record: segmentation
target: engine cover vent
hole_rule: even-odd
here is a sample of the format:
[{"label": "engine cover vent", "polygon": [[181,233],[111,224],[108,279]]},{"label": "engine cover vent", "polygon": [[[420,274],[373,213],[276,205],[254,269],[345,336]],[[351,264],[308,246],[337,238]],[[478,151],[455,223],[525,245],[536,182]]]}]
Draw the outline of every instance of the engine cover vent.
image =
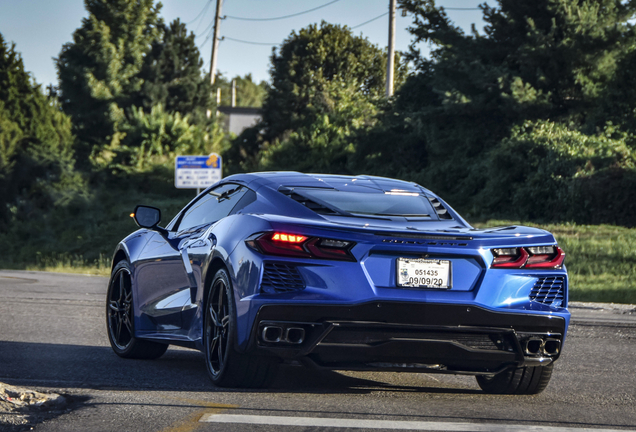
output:
[{"label": "engine cover vent", "polygon": [[441,220],[447,220],[452,219],[452,217],[448,212],[448,211],[437,198],[432,197],[428,197],[428,198],[435,210],[438,216]]}]

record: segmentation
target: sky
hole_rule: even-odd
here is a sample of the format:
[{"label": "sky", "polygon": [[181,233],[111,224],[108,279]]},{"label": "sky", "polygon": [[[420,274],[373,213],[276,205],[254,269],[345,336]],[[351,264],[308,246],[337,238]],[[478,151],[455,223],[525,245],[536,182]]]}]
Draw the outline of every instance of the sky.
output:
[{"label": "sky", "polygon": [[[224,0],[221,14],[228,17],[221,21],[220,36],[226,38],[219,43],[217,70],[227,76],[245,75],[250,73],[256,81],[269,80],[269,70],[272,48],[283,42],[292,32],[322,20],[351,27],[356,35],[362,35],[378,46],[385,47],[388,41],[388,14],[364,25],[358,26],[387,12],[390,0]],[[57,79],[54,61],[64,44],[72,41],[72,34],[87,15],[83,0],[0,0],[0,32],[8,43],[14,42],[24,61],[26,70],[30,72],[36,81],[45,87],[51,84],[56,85]],[[210,64],[212,23],[214,19],[216,0],[163,0],[161,15],[167,23],[179,18],[197,36],[196,40],[207,70]],[[473,10],[484,0],[437,0],[438,5],[469,10],[447,10],[448,16],[466,31],[470,31],[472,22],[482,29],[481,10]],[[406,51],[412,39],[406,28],[412,23],[410,17],[402,17],[398,10],[396,21],[396,50]],[[246,21],[235,18],[274,18],[299,13],[325,5],[308,13],[285,19],[262,21]]]}]

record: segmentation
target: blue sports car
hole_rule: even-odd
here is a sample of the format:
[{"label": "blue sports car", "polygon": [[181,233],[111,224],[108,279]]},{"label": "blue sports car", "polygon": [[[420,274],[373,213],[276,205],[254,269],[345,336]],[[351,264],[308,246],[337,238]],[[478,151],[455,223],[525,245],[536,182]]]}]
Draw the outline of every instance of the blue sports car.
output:
[{"label": "blue sports car", "polygon": [[563,346],[569,322],[567,273],[564,264],[565,254],[548,231],[521,226],[475,229],[438,196],[418,184],[380,177],[307,174],[291,172],[234,174],[202,192],[162,229],[160,209],[138,205],[133,218],[141,228],[121,241],[115,249],[106,307],[108,334],[114,352],[124,358],[159,358],[171,344],[202,350],[212,383],[226,387],[262,387],[270,382],[282,362],[326,369],[425,372],[475,375],[479,385],[486,393],[535,394],[545,389]]}]

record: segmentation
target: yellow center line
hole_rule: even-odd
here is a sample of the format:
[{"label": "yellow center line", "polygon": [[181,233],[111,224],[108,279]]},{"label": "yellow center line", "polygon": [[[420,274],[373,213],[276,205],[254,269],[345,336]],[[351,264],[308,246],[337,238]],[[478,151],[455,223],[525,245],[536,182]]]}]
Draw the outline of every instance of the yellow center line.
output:
[{"label": "yellow center line", "polygon": [[229,409],[234,409],[240,407],[237,405],[221,404],[199,400],[176,397],[167,397],[165,398],[175,400],[192,405],[201,407],[205,409],[195,411],[183,419],[164,429],[160,432],[192,432],[202,424],[199,421],[201,417],[207,414],[220,414]]}]

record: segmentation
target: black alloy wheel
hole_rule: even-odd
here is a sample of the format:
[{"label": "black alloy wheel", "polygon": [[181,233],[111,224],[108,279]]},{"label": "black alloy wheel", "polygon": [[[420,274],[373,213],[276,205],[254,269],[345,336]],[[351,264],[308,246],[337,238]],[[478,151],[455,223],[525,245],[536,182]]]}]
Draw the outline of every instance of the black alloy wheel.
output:
[{"label": "black alloy wheel", "polygon": [[225,387],[247,387],[258,388],[268,386],[274,378],[278,369],[279,359],[240,353],[235,349],[234,344],[236,340],[236,316],[232,286],[226,269],[220,269],[216,273],[207,293],[204,327],[203,342],[206,365],[209,377],[216,386]]},{"label": "black alloy wheel", "polygon": [[133,338],[132,319],[132,295],[130,271],[126,268],[122,266],[113,277],[109,293],[108,302],[108,325],[111,341],[118,349],[124,351],[130,344]]},{"label": "black alloy wheel", "polygon": [[230,314],[228,298],[228,289],[225,278],[217,277],[211,290],[212,295],[208,303],[206,322],[206,340],[210,342],[206,346],[206,355],[209,371],[213,378],[219,377],[227,360],[227,352],[229,344],[229,332]]},{"label": "black alloy wheel", "polygon": [[109,283],[108,288],[106,307],[106,315],[109,341],[114,352],[119,356],[124,358],[145,359],[155,359],[161,357],[168,348],[169,344],[139,339],[134,336],[134,300],[132,288],[132,275],[129,264],[125,261],[120,261],[114,266]]}]

